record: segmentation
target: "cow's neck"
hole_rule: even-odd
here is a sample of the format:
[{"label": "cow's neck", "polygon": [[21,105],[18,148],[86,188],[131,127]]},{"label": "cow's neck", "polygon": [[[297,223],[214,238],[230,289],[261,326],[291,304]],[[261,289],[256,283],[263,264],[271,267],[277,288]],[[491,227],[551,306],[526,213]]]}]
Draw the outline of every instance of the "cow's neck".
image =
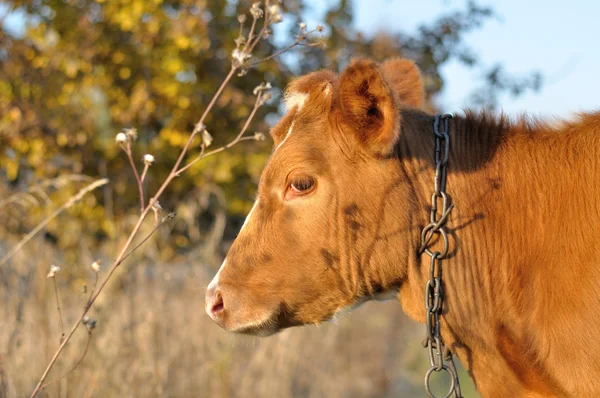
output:
[{"label": "cow's neck", "polygon": [[[464,119],[455,118],[450,123],[450,141],[451,147],[446,191],[455,207],[451,214],[448,224],[451,246],[449,258],[444,261],[444,276],[447,287],[448,305],[452,303],[452,292],[456,289],[460,290],[460,296],[473,298],[453,304],[462,306],[451,315],[459,324],[472,318],[472,313],[486,313],[491,309],[482,307],[489,302],[483,297],[476,298],[488,289],[489,277],[486,273],[488,268],[481,264],[482,255],[494,253],[495,247],[485,247],[482,242],[493,243],[493,239],[481,236],[484,223],[494,222],[489,217],[490,209],[488,205],[495,192],[501,189],[501,183],[495,177],[495,165],[496,145],[505,133],[501,127],[490,128],[491,122],[481,127],[474,121],[468,122]],[[435,166],[433,162],[434,145],[433,116],[417,111],[403,111],[401,138],[398,147],[398,155],[402,169],[409,179],[416,205],[411,213],[414,239],[411,243],[414,247],[418,247],[421,228],[429,223],[431,200],[434,188]],[[409,315],[420,321],[424,321],[423,293],[429,270],[429,257],[425,255],[419,257],[415,255],[407,273],[408,290],[404,293],[405,309]],[[451,285],[456,277],[456,283]]]},{"label": "cow's neck", "polygon": [[[449,258],[444,261],[445,312],[442,318],[442,336],[481,387],[481,378],[491,371],[512,374],[520,370],[511,368],[498,344],[499,327],[503,336],[510,335],[511,330],[517,330],[521,319],[506,319],[502,309],[514,305],[517,293],[508,289],[510,284],[501,270],[505,260],[512,256],[502,242],[507,233],[505,220],[514,209],[503,211],[504,190],[517,188],[502,180],[498,170],[503,158],[502,142],[511,137],[510,128],[503,123],[476,117],[454,118],[450,123],[451,146],[449,171],[446,190],[455,206],[448,223],[451,245]],[[402,130],[398,154],[403,170],[409,177],[417,204],[413,212],[413,248],[419,244],[418,231],[429,222],[429,211],[434,185],[433,151],[434,147],[433,116],[415,111],[404,111],[403,115]],[[425,321],[424,290],[429,270],[429,256],[414,256],[400,291],[399,298],[405,312],[420,323]],[[520,387],[519,374],[506,380],[507,391],[517,391]],[[515,336],[508,344],[518,344],[522,336]],[[515,345],[508,350],[518,352],[521,348]],[[526,358],[516,358],[515,362],[526,361]]]}]

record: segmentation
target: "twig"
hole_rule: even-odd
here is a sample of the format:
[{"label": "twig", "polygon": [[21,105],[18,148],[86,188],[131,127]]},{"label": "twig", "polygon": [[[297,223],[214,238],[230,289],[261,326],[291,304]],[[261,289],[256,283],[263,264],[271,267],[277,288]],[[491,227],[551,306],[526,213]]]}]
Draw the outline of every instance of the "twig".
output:
[{"label": "twig", "polygon": [[[150,234],[146,237],[131,250],[129,249],[138,233],[147,215],[172,181],[182,172],[188,169],[198,158],[183,167],[181,165],[189,149],[195,138],[202,130],[204,120],[210,112],[226,86],[238,70],[244,66],[232,63],[231,69],[211,99],[187,141],[168,175],[156,192],[149,200],[145,207],[142,204],[142,210],[138,220],[129,235],[125,243],[100,284],[90,297],[81,315],[76,321],[52,357],[31,395],[32,398],[40,391],[45,380],[59,357],[88,312],[116,270],[128,256],[141,246],[163,223],[166,219],[154,227]],[[255,138],[243,136],[263,99],[263,93],[259,91],[255,106],[244,126],[235,139],[225,146],[207,153],[201,152],[201,158],[223,151],[244,140]],[[263,36],[269,24],[268,9],[269,0],[265,0],[265,19],[261,30],[253,42],[243,47],[251,52]],[[138,171],[133,166],[134,174]]]},{"label": "twig", "polygon": [[[256,113],[258,109],[261,105],[263,92],[259,92],[256,99],[254,106],[243,127],[234,140],[224,146],[209,152],[204,153],[204,147],[199,156],[174,173],[178,176],[189,168],[198,161],[206,157],[223,151],[228,149],[242,140],[243,136],[250,124]],[[246,139],[254,139],[254,137],[243,137]]]},{"label": "twig", "polygon": [[98,272],[94,272],[95,278],[94,284],[90,292],[90,295],[87,302],[86,301],[86,306],[90,305],[91,298],[93,297],[98,281]]},{"label": "twig", "polygon": [[92,338],[92,332],[88,330],[88,337],[87,341],[86,346],[82,355],[72,368],[69,371],[57,378],[52,380],[45,384],[41,387],[42,389],[47,387],[61,380],[70,374],[77,369],[78,366],[83,362],[84,358],[85,358],[90,346]]},{"label": "twig", "polygon": [[64,329],[64,325],[62,313],[60,303],[58,286],[57,285],[56,277],[52,277],[54,284],[54,286],[56,301],[58,311],[61,324],[61,337],[60,342],[62,342],[65,336]]},{"label": "twig", "polygon": [[[30,397],[34,398],[41,388],[50,371],[54,366],[58,358],[71,338],[85,316],[116,270],[122,262],[126,252],[137,234],[147,215],[154,204],[165,190],[172,180],[176,177],[176,173],[182,161],[197,133],[195,129],[188,139],[178,158],[169,174],[154,196],[150,200],[146,207],[142,211],[135,226],[129,235],[119,254],[94,294],[93,294],[85,307],[83,312],[74,324],[57,350],[51,359],[32,393]],[[227,84],[235,74],[237,68],[232,66],[228,74],[209,103],[198,123],[198,126],[202,124]]]},{"label": "twig", "polygon": [[156,224],[149,234],[139,242],[139,243],[123,256],[122,261],[123,261],[128,257],[144,243],[163,225],[170,219],[174,218],[174,213],[173,215],[169,214],[168,216],[163,218],[158,224]]},{"label": "twig", "polygon": [[66,345],[70,340],[85,316],[112,275],[117,269],[121,262],[124,254],[139,230],[149,210],[150,206],[148,206],[140,216],[121,251],[104,279],[95,294],[92,295],[85,307],[83,312],[74,324],[56,351],[46,368],[30,397],[34,398],[40,390],[51,369],[52,369]]},{"label": "twig", "polygon": [[221,152],[230,148],[234,145],[242,141],[250,140],[254,140],[256,139],[252,136],[246,136],[238,139],[235,143],[231,142],[229,144],[206,153],[202,158],[205,158]]},{"label": "twig", "polygon": [[108,183],[109,179],[99,179],[83,188],[76,194],[42,221],[15,246],[0,260],[0,266],[4,265],[7,261],[41,230],[52,220],[65,210],[71,207],[82,199],[84,195],[95,189]]},{"label": "twig", "polygon": [[[245,45],[244,44],[243,52],[246,52],[251,41],[252,41],[254,32],[256,25],[257,19],[258,18],[254,17],[253,18],[252,24],[248,35],[248,38]],[[242,29],[241,31],[243,24],[240,28],[240,32],[242,31]]]},{"label": "twig", "polygon": [[252,68],[260,64],[261,63],[265,62],[278,56],[285,52],[290,50],[297,46],[301,46],[305,47],[311,45],[307,44],[297,41],[292,44],[278,51],[271,55],[256,61],[247,66],[247,68]]},{"label": "twig", "polygon": [[307,42],[309,43],[304,42],[308,37],[314,33],[319,31],[319,29],[313,29],[313,30],[303,33],[301,37],[297,37],[296,41],[284,48],[279,50],[271,55],[256,61],[245,67],[249,68],[253,68],[259,64],[274,58],[298,46],[305,47],[315,47],[320,45],[323,43],[315,42]]},{"label": "twig", "polygon": [[265,0],[264,11],[264,21],[261,29],[258,35],[256,35],[255,40],[248,48],[248,44],[253,40],[249,37],[248,42],[245,47],[244,50],[245,52],[250,53],[254,50],[255,47],[263,36],[269,25],[269,0]]},{"label": "twig", "polygon": [[150,165],[149,163],[145,163],[144,166],[144,168],[141,177],[140,176],[141,183],[143,183],[148,170]]}]

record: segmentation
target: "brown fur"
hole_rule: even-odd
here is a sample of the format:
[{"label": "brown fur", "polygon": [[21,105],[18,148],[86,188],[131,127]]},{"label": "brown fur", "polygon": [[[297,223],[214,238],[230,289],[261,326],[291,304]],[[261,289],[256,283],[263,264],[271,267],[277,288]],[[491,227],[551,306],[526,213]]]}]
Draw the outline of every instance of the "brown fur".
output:
[{"label": "brown fur", "polygon": [[[291,110],[274,129],[276,148],[262,175],[255,210],[232,247],[218,277],[207,292],[208,312],[225,329],[265,335],[289,326],[322,322],[335,316],[340,309],[374,298],[379,292],[396,290],[404,311],[415,320],[424,323],[423,291],[428,272],[428,260],[416,254],[421,229],[428,221],[433,181],[433,116],[414,108],[422,94],[417,74],[407,72],[404,79],[390,76],[390,67],[358,59],[339,78],[329,72],[298,79],[292,88],[309,94],[303,108]],[[600,240],[597,233],[600,223],[600,113],[580,115],[575,121],[552,125],[523,118],[515,121],[483,114],[468,113],[450,121],[451,149],[447,189],[456,207],[449,220],[451,243],[450,258],[444,263],[445,311],[442,320],[442,337],[460,358],[484,397],[579,397],[600,395],[600,343],[596,336],[600,323],[598,288],[600,284]],[[311,176],[316,186],[309,193],[288,200],[286,194],[296,176]],[[217,294],[224,299],[224,310],[218,314],[210,313]],[[375,105],[381,113],[367,111]]]},{"label": "brown fur", "polygon": [[401,103],[407,107],[418,108],[422,108],[424,99],[424,90],[419,69],[413,62],[407,59],[397,58],[386,60],[381,66],[386,79],[394,89]]},{"label": "brown fur", "polygon": [[399,114],[398,99],[389,82],[385,79],[383,70],[372,61],[359,59],[353,61],[341,75],[337,94],[337,98],[342,114],[341,121],[357,134],[360,141],[366,146],[375,151],[386,153],[390,152],[397,141],[400,119]]}]

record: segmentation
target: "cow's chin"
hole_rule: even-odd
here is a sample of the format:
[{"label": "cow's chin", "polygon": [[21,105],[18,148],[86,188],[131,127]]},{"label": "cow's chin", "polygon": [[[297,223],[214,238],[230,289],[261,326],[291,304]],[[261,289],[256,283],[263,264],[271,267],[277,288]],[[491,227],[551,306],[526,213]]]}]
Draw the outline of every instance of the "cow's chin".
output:
[{"label": "cow's chin", "polygon": [[218,323],[226,331],[239,334],[263,337],[270,336],[277,333],[286,327],[280,323],[281,317],[278,310],[274,309],[262,309],[259,311],[244,311],[237,313],[225,312]]},{"label": "cow's chin", "polygon": [[256,325],[252,325],[244,326],[229,330],[231,332],[244,335],[260,337],[267,337],[275,334],[279,332],[284,329],[273,323],[265,323],[267,324]]},{"label": "cow's chin", "polygon": [[233,322],[225,322],[220,326],[227,331],[239,334],[261,337],[267,337],[278,333],[288,328],[305,325],[307,323],[295,319],[286,311],[281,307],[274,310],[266,311],[259,314],[254,313],[249,316],[247,321],[235,321],[231,319]]}]

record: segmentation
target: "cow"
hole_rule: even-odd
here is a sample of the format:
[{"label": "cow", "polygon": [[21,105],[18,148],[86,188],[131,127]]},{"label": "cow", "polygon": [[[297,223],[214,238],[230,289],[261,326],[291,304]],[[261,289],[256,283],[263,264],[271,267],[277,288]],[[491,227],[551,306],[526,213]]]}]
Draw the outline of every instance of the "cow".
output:
[{"label": "cow", "polygon": [[[323,69],[292,80],[284,96],[287,112],[271,131],[275,146],[259,180],[257,199],[219,270],[206,291],[206,313],[226,331],[267,336],[289,327],[323,322],[366,301],[397,297],[404,312],[417,322],[425,323],[424,293],[430,270],[430,258],[420,254],[422,228],[430,223],[431,197],[436,170],[433,156],[435,147],[434,116],[423,110],[424,89],[419,70],[411,60],[396,58],[380,63],[358,57],[339,74]],[[600,200],[600,113],[582,113],[570,119],[545,121],[526,117],[512,118],[467,110],[447,122],[451,143],[448,155],[446,191],[454,207],[446,222],[449,251],[444,263],[442,312],[440,317],[441,337],[448,348],[457,355],[483,397],[579,397],[600,395]]]}]

